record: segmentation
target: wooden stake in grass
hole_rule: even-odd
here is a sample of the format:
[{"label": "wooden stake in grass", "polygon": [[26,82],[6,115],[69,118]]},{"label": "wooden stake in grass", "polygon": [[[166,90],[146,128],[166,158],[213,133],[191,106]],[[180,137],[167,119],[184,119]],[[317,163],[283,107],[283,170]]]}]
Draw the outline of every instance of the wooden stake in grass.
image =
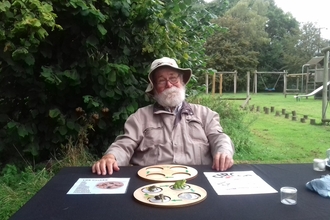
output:
[{"label": "wooden stake in grass", "polygon": [[289,117],[289,113],[285,113],[285,118],[288,119]]},{"label": "wooden stake in grass", "polygon": [[305,118],[301,118],[300,121],[300,122],[305,123]]},{"label": "wooden stake in grass", "polygon": [[296,116],[292,116],[292,121],[296,121],[297,120]]},{"label": "wooden stake in grass", "polygon": [[265,114],[269,114],[269,108],[265,108]]},{"label": "wooden stake in grass", "polygon": [[316,124],[315,119],[310,119],[310,123],[311,125],[315,125]]},{"label": "wooden stake in grass", "polygon": [[280,112],[278,111],[276,111],[276,115],[274,116],[280,116]]},{"label": "wooden stake in grass", "polygon": [[271,106],[271,113],[273,113],[275,109],[275,107],[273,106]]}]

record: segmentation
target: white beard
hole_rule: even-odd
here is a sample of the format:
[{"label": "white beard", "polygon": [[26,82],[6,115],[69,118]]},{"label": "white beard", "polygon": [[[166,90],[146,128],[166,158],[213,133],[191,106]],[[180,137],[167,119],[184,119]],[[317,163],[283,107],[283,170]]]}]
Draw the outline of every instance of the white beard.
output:
[{"label": "white beard", "polygon": [[171,88],[165,89],[162,93],[158,94],[156,93],[154,97],[154,98],[161,106],[169,108],[171,107],[175,107],[181,104],[185,99],[185,87],[179,88],[172,86]]}]

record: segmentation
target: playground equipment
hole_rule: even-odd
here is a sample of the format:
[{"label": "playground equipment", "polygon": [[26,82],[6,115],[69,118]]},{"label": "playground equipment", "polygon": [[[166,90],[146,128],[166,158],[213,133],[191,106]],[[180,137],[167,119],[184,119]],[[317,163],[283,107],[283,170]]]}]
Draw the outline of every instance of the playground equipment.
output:
[{"label": "playground equipment", "polygon": [[[315,90],[322,85],[323,85],[323,77],[325,60],[324,56],[316,56],[311,59],[305,64],[302,67],[302,73],[303,75],[301,83],[301,93],[309,94],[311,92]],[[316,99],[318,95],[318,93],[320,97],[323,95],[317,92],[314,97]],[[303,73],[304,67],[306,66],[307,68],[306,73]]]},{"label": "playground equipment", "polygon": [[[312,96],[321,91],[322,89],[323,91],[324,85],[323,85],[319,87],[312,92],[308,94],[302,95],[296,95],[294,96],[295,98],[306,97]],[[329,80],[326,84],[326,88],[330,83],[330,82]]]},{"label": "playground equipment", "polygon": [[260,74],[260,77],[265,87],[265,90],[268,91],[275,91],[276,86],[281,76],[281,74],[279,75],[273,87],[267,87],[264,80],[262,76],[262,74]]},{"label": "playground equipment", "polygon": [[[314,100],[323,97],[321,92],[324,85],[324,70],[323,66],[326,62],[323,61],[325,60],[324,56],[315,56],[305,64],[302,65],[302,69],[301,73],[293,74],[284,74],[284,92],[285,98],[289,94],[294,94],[296,98],[314,96]],[[288,89],[288,84],[290,87],[289,80],[296,77],[296,85],[294,89]],[[304,67],[307,67],[305,73],[304,71]],[[301,79],[301,87],[299,87],[300,81]],[[328,78],[330,77],[328,72]],[[293,85],[291,82],[291,86]]]},{"label": "playground equipment", "polygon": [[[327,119],[326,114],[327,109],[329,102],[330,93],[330,89],[327,88],[330,84],[329,67],[329,57],[330,45],[329,47],[323,48],[321,51],[324,55],[325,56],[315,57],[308,62],[307,64],[313,65],[315,66],[314,73],[314,88],[317,83],[322,83],[322,86],[320,86],[312,92],[308,94],[302,95],[298,95],[294,96],[295,98],[312,96],[318,94],[322,89],[322,123],[330,123],[330,119]],[[320,67],[319,63],[322,62],[323,60],[324,65],[323,69],[317,67]],[[306,91],[307,91],[308,79],[308,75],[307,73],[306,87]]]},{"label": "playground equipment", "polygon": [[[289,94],[294,94],[298,95],[298,94],[300,91],[303,92],[303,88],[302,86],[299,90],[300,78],[302,83],[303,83],[303,77],[307,74],[302,73],[292,74],[287,74],[287,73],[283,75],[284,86],[283,89],[285,97]],[[295,85],[292,82],[294,79],[296,80]],[[290,88],[288,88],[288,85],[290,85]],[[291,83],[289,83],[290,81],[291,81]]]},{"label": "playground equipment", "polygon": [[[326,114],[328,103],[328,87],[327,87],[329,79],[329,56],[330,46],[325,48],[324,48],[320,51],[325,54],[324,60],[324,64],[323,81],[323,88],[324,86],[322,97],[322,123],[330,122],[330,120],[326,118]],[[330,96],[330,88],[329,90],[329,98]]]},{"label": "playground equipment", "polygon": [[[219,74],[219,94],[222,95],[222,74],[227,74],[225,73],[234,74],[234,94],[236,94],[237,80],[237,71],[233,71],[235,72],[222,72],[214,73],[212,76],[212,95],[216,94],[215,93],[216,77],[217,74]],[[250,93],[250,72],[247,72],[247,86],[246,91],[247,93],[246,98],[230,98],[231,100],[235,99],[236,100],[245,100],[245,102],[240,106],[243,108],[244,108],[248,105],[250,98],[251,100]],[[206,74],[205,85],[206,83],[206,94],[208,94],[208,80],[209,76],[210,75]]]},{"label": "playground equipment", "polygon": [[[257,91],[258,81],[258,75],[259,75],[265,87],[265,91],[275,91],[275,89],[278,83],[280,78],[282,78],[280,77],[286,74],[285,70],[284,72],[261,72],[255,71],[254,74],[254,85],[253,92],[255,93],[259,92]],[[267,86],[262,76],[262,74],[279,74],[279,75],[275,83],[272,87],[267,87]]]},{"label": "playground equipment", "polygon": [[[234,76],[234,94],[236,94],[237,86],[237,71],[229,72],[230,71],[226,71],[222,72],[218,72],[213,74],[212,77],[212,94],[215,94],[215,90],[216,80],[217,75],[219,74],[219,94],[222,95],[222,90],[223,74],[233,74]],[[206,94],[208,94],[208,87],[209,81],[208,83],[209,77],[210,76],[206,73],[205,83],[206,85]]]}]

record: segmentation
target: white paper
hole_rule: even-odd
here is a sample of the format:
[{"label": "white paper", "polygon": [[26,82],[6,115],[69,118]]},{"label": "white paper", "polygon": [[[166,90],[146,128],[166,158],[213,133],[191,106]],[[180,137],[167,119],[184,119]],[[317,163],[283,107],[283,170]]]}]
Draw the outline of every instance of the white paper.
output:
[{"label": "white paper", "polygon": [[253,194],[259,194],[276,193],[278,192],[252,171],[237,171],[233,172],[204,172],[204,174],[218,195],[232,195]]},{"label": "white paper", "polygon": [[130,178],[79,178],[77,181],[71,188],[67,193],[68,194],[122,194],[126,193],[127,188]]}]

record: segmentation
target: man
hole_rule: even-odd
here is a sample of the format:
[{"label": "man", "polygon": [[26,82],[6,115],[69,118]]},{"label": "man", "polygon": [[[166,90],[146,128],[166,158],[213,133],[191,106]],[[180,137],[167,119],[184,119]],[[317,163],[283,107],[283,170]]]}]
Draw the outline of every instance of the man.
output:
[{"label": "man", "polygon": [[119,171],[119,166],[125,166],[130,164],[144,166],[159,164],[206,165],[212,165],[212,168],[218,171],[225,171],[233,165],[233,161],[234,147],[230,138],[224,133],[219,121],[219,115],[215,112],[204,106],[185,102],[185,86],[190,80],[192,73],[192,69],[187,69],[179,68],[175,60],[167,57],[163,57],[154,61],[151,65],[148,77],[150,83],[145,93],[151,94],[157,103],[139,109],[127,119],[124,128],[124,134],[118,136],[108,149],[103,157],[92,166],[92,172],[101,175],[111,174],[115,171]]}]

